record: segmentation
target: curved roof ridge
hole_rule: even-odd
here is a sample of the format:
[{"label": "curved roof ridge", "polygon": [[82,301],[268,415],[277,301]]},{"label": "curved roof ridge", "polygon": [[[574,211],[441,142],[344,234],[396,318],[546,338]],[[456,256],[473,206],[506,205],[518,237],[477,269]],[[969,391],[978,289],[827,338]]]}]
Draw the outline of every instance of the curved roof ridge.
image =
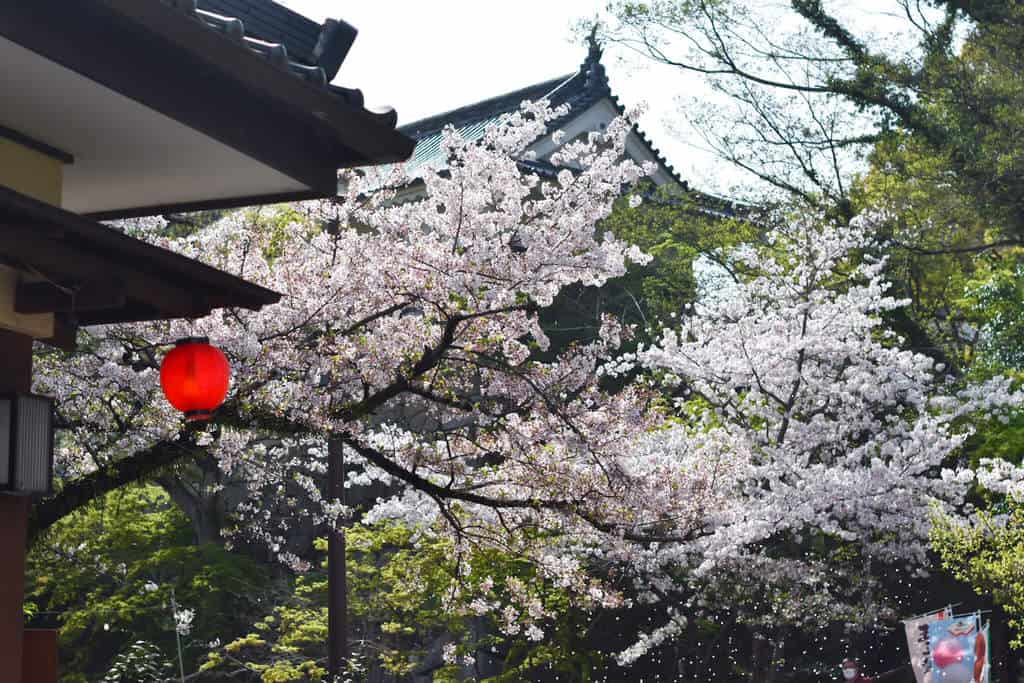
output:
[{"label": "curved roof ridge", "polygon": [[523,100],[551,99],[554,106],[569,103],[575,109],[577,105],[588,104],[598,97],[611,94],[610,85],[605,68],[601,61],[603,49],[593,32],[588,37],[588,54],[575,72],[537,83],[411,122],[400,126],[399,130],[414,137],[424,137],[438,132],[449,124],[458,127],[480,120],[489,119],[517,108]]},{"label": "curved roof ridge", "polygon": [[[568,74],[427,117],[398,127],[399,131],[419,141],[413,159],[418,166],[429,163],[436,155],[440,147],[440,132],[449,124],[467,135],[478,136],[483,128],[503,114],[516,110],[523,100],[549,99],[554,107],[568,103],[573,111],[551,123],[552,130],[606,97],[619,114],[625,114],[625,108],[613,92],[602,58],[604,49],[593,30],[587,37],[588,53],[576,71]],[[634,125],[634,130],[641,143],[646,146],[659,165],[684,189],[689,186],[639,126]]]},{"label": "curved roof ridge", "polygon": [[522,101],[547,97],[578,76],[578,72],[574,72],[465,105],[402,125],[397,128],[402,132],[418,138],[439,131],[449,124],[457,126],[463,123],[491,117],[498,113],[504,113],[518,107]]}]

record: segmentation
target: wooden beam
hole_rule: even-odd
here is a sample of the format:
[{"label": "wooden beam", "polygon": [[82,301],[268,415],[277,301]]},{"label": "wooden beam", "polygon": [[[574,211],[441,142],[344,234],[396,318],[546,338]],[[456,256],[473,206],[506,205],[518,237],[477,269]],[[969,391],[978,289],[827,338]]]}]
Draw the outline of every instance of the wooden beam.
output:
[{"label": "wooden beam", "polygon": [[[332,677],[342,677],[350,656],[348,645],[346,539],[340,518],[330,521],[327,528],[328,544],[328,671]],[[329,501],[344,504],[345,500],[344,483],[345,479],[344,445],[340,438],[328,438],[328,470],[327,497]]]},{"label": "wooden beam", "polygon": [[72,155],[44,143],[13,129],[0,125],[0,137],[13,141],[50,157],[64,164],[74,164],[74,158]]},{"label": "wooden beam", "polygon": [[313,200],[337,195],[337,189],[327,194],[321,191],[306,191],[235,197],[191,202],[149,206],[142,206],[83,214],[83,216],[93,220],[100,221],[128,218],[145,217],[169,214],[216,210]]},{"label": "wooden beam", "polygon": [[[100,256],[107,263],[116,263],[153,281],[171,283],[179,289],[217,294],[218,298],[227,297],[231,302],[223,304],[255,310],[281,299],[279,294],[213,267],[160,247],[145,243],[94,221],[43,203],[0,186],[0,236],[9,231],[20,231],[19,235],[35,240],[44,239],[64,243],[65,254],[69,248],[73,253],[89,253]],[[111,273],[106,270],[101,270],[83,278],[72,272],[68,277],[90,280],[110,279]],[[64,279],[65,273],[45,273],[52,279]],[[124,280],[129,296],[135,289],[130,281]]]},{"label": "wooden beam", "polygon": [[25,551],[31,500],[28,496],[0,495],[0,551],[4,559],[0,564],[0,666],[4,672],[4,680],[10,683],[22,683],[23,647]]},{"label": "wooden beam", "polygon": [[[257,310],[281,299],[277,293],[180,254],[132,238],[115,230],[0,186],[0,254],[9,268],[33,275],[31,283],[12,280],[9,294],[11,315],[18,315],[15,306],[23,310],[45,310],[51,313],[23,315],[47,315],[64,319],[60,328],[46,330],[43,341],[62,348],[74,348],[77,326],[178,318],[196,318],[208,315],[214,308],[235,307]],[[72,284],[73,294],[62,287]]]},{"label": "wooden beam", "polygon": [[5,263],[0,268],[0,327],[36,338],[52,337],[54,329],[54,317],[53,313],[31,314],[23,314],[16,311],[15,306],[17,287],[24,275],[19,270],[11,267]]},{"label": "wooden beam", "polygon": [[22,677],[23,683],[58,683],[59,678],[58,663],[58,631],[47,629],[25,629],[23,637],[23,666]]},{"label": "wooden beam", "polygon": [[77,341],[78,325],[66,317],[58,314],[54,320],[54,333],[52,337],[38,340],[41,342],[66,351],[74,351],[77,347]]},{"label": "wooden beam", "polygon": [[117,263],[99,254],[82,249],[61,240],[49,239],[32,226],[5,226],[0,232],[0,253],[19,262],[29,270],[34,269],[55,279],[70,279],[93,280],[113,277],[121,281],[132,299],[145,303],[161,313],[158,317],[197,317],[207,314],[211,308],[203,293],[194,291],[143,271]]},{"label": "wooden beam", "polygon": [[63,287],[48,282],[22,283],[17,286],[15,297],[15,311],[19,313],[68,313],[99,310],[123,307],[127,301],[126,289],[123,282],[116,280],[89,281],[79,286]]},{"label": "wooden beam", "polygon": [[183,318],[198,318],[206,316],[211,312],[212,308],[195,309],[188,313],[184,313],[171,310],[159,310],[148,305],[130,301],[124,308],[84,312],[78,316],[78,324],[84,327],[96,325],[164,320]]}]

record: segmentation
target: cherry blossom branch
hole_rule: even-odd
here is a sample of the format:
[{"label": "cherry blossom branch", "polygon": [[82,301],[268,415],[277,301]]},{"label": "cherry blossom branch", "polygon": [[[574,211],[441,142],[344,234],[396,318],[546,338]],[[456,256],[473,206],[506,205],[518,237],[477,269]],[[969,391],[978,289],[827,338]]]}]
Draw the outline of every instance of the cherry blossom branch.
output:
[{"label": "cherry blossom branch", "polygon": [[403,467],[377,450],[361,443],[352,434],[344,433],[338,437],[363,458],[385,472],[433,498],[444,500],[457,500],[497,510],[519,509],[537,511],[550,510],[577,517],[600,532],[616,534],[627,540],[643,543],[682,543],[693,540],[694,534],[672,534],[638,533],[623,525],[612,524],[583,509],[581,504],[569,500],[530,498],[501,498],[484,495],[461,489],[443,487]]}]

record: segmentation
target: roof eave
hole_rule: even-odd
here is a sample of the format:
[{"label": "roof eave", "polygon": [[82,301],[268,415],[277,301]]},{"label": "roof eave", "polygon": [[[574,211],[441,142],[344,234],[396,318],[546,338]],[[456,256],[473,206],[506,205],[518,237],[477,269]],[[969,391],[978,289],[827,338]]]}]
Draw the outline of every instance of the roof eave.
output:
[{"label": "roof eave", "polygon": [[8,262],[47,276],[47,281],[67,280],[92,284],[101,280],[106,283],[117,281],[125,288],[124,301],[75,314],[83,325],[103,323],[205,316],[217,308],[236,307],[256,310],[279,301],[280,294],[196,260],[134,238],[78,215],[49,205],[0,185],[0,250]]},{"label": "roof eave", "polygon": [[337,196],[337,180],[331,191],[306,191],[232,197],[183,203],[139,206],[116,210],[87,213],[84,217],[97,221],[106,221],[180,213],[243,208],[248,207],[324,199]]},{"label": "roof eave", "polygon": [[379,115],[351,106],[322,87],[318,87],[265,60],[255,58],[247,48],[212,31],[198,30],[195,19],[182,11],[153,0],[142,2],[138,0],[90,0],[109,8],[117,14],[168,41],[210,67],[221,71],[252,92],[292,110],[293,114],[306,119],[307,123],[321,122],[330,128],[339,138],[335,141],[360,155],[358,159],[339,159],[339,167],[394,162],[406,159],[412,152],[415,142],[393,128],[393,117],[389,114]]},{"label": "roof eave", "polygon": [[[262,59],[242,44],[204,26],[196,17],[156,0],[34,0],[30,3],[0,3],[0,36],[179,123],[285,176],[314,196],[331,196],[336,190],[338,168],[401,161],[411,155],[415,142],[395,130],[393,114],[375,115]],[[129,205],[127,196],[123,205],[114,205],[103,212],[111,216],[137,214],[141,207]],[[219,198],[224,207],[249,204],[250,197]],[[202,198],[194,196],[164,210],[181,210]]]}]

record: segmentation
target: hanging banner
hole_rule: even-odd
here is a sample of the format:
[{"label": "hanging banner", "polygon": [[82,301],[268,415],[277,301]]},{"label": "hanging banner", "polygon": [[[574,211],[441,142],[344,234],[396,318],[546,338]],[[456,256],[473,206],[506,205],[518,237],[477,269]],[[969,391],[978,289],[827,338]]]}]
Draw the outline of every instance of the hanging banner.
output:
[{"label": "hanging banner", "polygon": [[951,611],[941,611],[904,621],[906,635],[911,665],[917,683],[926,683],[925,674],[930,668],[930,655],[928,625],[945,618]]},{"label": "hanging banner", "polygon": [[990,623],[986,623],[981,633],[979,641],[983,641],[981,648],[976,641],[976,662],[975,666],[977,671],[978,667],[977,661],[979,658],[982,664],[980,671],[980,676],[977,677],[977,683],[990,683],[991,662],[990,649]]},{"label": "hanging banner", "polygon": [[982,631],[979,614],[959,617],[952,617],[931,622],[927,626],[928,630],[929,666],[924,679],[925,683],[986,683],[988,679],[988,642],[987,633]]}]

